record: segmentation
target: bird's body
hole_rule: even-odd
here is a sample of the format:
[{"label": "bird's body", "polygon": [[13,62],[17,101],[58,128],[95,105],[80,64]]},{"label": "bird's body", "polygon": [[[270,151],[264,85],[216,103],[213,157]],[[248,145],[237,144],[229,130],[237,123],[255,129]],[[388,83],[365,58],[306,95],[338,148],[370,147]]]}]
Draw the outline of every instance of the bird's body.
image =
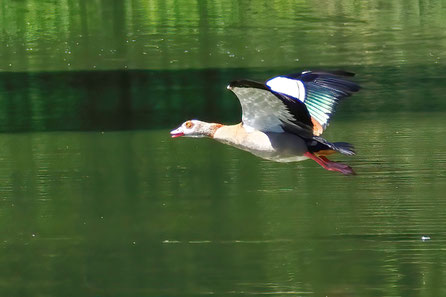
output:
[{"label": "bird's body", "polygon": [[345,142],[331,143],[320,137],[326,127],[337,103],[341,98],[346,97],[359,90],[359,86],[351,81],[343,79],[342,76],[353,76],[353,74],[341,71],[331,72],[315,72],[307,71],[305,72],[272,78],[264,84],[249,80],[240,80],[231,82],[228,88],[236,94],[242,106],[242,123],[235,125],[225,125],[194,120],[187,121],[181,126],[171,132],[172,137],[184,136],[195,137],[209,137],[218,141],[249,152],[261,158],[278,162],[295,162],[307,159],[312,159],[326,169],[340,172],[344,174],[353,174],[354,172],[349,166],[328,160],[326,156],[337,152],[347,155],[354,155],[353,146]]},{"label": "bird's body", "polygon": [[262,158],[278,162],[292,162],[301,161],[309,158],[302,155],[308,151],[305,141],[298,136],[290,133],[264,132],[257,130],[250,132],[246,131],[242,124],[224,126],[220,127],[214,134],[213,139],[225,144],[250,152],[255,155]]}]

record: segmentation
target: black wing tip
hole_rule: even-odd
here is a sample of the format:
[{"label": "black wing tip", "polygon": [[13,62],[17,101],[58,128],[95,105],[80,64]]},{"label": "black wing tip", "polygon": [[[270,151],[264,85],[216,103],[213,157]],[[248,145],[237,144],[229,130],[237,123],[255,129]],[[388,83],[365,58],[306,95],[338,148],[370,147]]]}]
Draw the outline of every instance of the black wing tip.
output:
[{"label": "black wing tip", "polygon": [[356,92],[360,91],[362,87],[358,84],[354,83],[353,84],[355,85],[351,85],[350,91],[353,93]]},{"label": "black wing tip", "polygon": [[[315,80],[318,78],[323,79],[332,80],[332,84],[336,84],[336,87],[345,92],[348,92],[343,96],[348,96],[352,93],[358,92],[361,88],[358,84],[342,77],[351,77],[355,76],[355,73],[343,70],[317,70],[313,71],[305,71],[298,73],[284,75],[284,77],[301,80],[305,82],[310,82]],[[270,88],[263,83],[258,82],[253,80],[245,79],[238,80],[234,80],[228,84],[227,89],[232,90],[235,88],[253,88],[267,90],[271,92]]]},{"label": "black wing tip", "polygon": [[346,91],[352,93],[358,92],[361,88],[359,84],[348,79],[344,79],[347,77],[351,77],[355,76],[355,73],[342,70],[337,70],[335,71],[323,71],[318,71],[312,73],[317,76],[311,79],[320,79],[331,85],[336,88],[340,88],[340,90]]},{"label": "black wing tip", "polygon": [[293,79],[298,79],[304,82],[312,82],[318,80],[323,80],[330,81],[331,85],[339,87],[352,93],[359,91],[361,88],[358,84],[348,79],[355,76],[355,73],[343,70],[312,70],[310,71],[304,71],[300,73],[295,73],[286,75],[284,76]]}]

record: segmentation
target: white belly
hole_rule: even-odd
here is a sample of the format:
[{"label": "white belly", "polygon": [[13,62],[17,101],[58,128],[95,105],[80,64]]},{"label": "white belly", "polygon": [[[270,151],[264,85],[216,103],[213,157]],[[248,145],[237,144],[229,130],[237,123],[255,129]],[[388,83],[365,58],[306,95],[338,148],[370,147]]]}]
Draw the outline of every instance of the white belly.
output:
[{"label": "white belly", "polygon": [[308,151],[305,141],[301,138],[293,134],[287,133],[266,133],[259,131],[247,132],[242,128],[231,135],[219,134],[219,130],[215,133],[214,138],[219,141],[249,152],[261,158],[278,162],[295,162],[307,159],[303,154]]}]

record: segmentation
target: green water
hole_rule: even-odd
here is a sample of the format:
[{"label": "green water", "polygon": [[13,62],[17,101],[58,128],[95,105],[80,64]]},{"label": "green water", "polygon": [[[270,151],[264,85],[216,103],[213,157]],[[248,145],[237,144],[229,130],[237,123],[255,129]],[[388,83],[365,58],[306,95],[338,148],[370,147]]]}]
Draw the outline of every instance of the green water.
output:
[{"label": "green water", "polygon": [[442,0],[311,1],[306,0],[249,1],[131,0],[101,0],[95,1],[77,0],[20,0],[3,0],[0,4],[0,69],[7,71],[39,71],[121,69],[186,69],[276,67],[340,66],[427,65],[444,64],[446,49],[446,2]]},{"label": "green water", "polygon": [[[0,271],[0,296],[260,296],[446,296],[446,159],[444,129],[446,122],[446,54],[446,1],[437,1],[129,1],[0,1]],[[326,171],[312,161],[285,164],[270,162],[208,139],[170,138],[169,131],[190,118],[233,124],[240,120],[240,107],[236,97],[225,89],[229,81],[240,78],[265,79],[278,74],[313,68],[344,69],[356,72],[362,91],[342,103],[324,136],[330,141],[348,141],[356,145],[357,156],[332,158],[350,164],[358,174],[350,177]]]},{"label": "green water", "polygon": [[[415,114],[405,114],[392,120],[392,126],[387,125],[387,117],[339,121],[330,131],[328,138],[351,141],[357,145],[358,156],[350,159],[342,158],[357,170],[358,176],[348,177],[326,171],[310,161],[293,164],[283,164],[263,161],[247,153],[204,139],[170,139],[167,130],[108,132],[67,132],[3,134],[1,138],[1,178],[2,274],[2,296],[151,296],[244,295],[271,294],[279,296],[441,296],[445,293],[445,227],[446,155],[444,151],[446,141],[443,137],[433,138],[446,123],[444,114],[431,114],[420,120],[413,120]],[[421,236],[429,236],[431,240],[423,241]]]}]

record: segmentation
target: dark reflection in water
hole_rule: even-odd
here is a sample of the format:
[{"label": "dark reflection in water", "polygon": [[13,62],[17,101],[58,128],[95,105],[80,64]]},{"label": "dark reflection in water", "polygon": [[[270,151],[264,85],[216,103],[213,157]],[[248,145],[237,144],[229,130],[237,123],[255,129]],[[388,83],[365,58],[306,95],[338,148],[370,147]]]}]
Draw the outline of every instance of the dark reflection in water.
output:
[{"label": "dark reflection in water", "polygon": [[292,164],[283,164],[264,161],[244,152],[204,139],[169,139],[168,130],[114,132],[59,132],[3,134],[0,139],[0,179],[2,252],[0,261],[5,268],[2,273],[4,296],[57,295],[73,291],[73,295],[172,296],[269,294],[299,296],[439,296],[445,295],[445,210],[446,172],[445,138],[438,135],[446,120],[443,113],[404,113],[390,118],[386,115],[364,118],[346,117],[333,121],[326,138],[350,141],[357,145],[358,155],[350,159],[339,157],[357,169],[358,176],[347,177],[323,170],[310,161]]},{"label": "dark reflection in water", "polygon": [[[71,130],[94,131],[170,128],[190,118],[229,123],[240,121],[240,104],[232,93],[226,90],[227,84],[234,79],[249,78],[263,81],[275,75],[296,72],[298,69],[258,69],[217,69],[174,71],[119,71],[32,73],[0,73],[0,132],[50,131]],[[361,92],[341,104],[337,118],[353,115],[360,117],[375,117],[375,113],[388,112],[390,120],[394,113],[413,111],[446,111],[446,102],[442,100],[446,87],[442,82],[446,79],[444,67],[419,67],[389,68],[364,68],[352,67],[348,69],[359,74],[355,79],[364,88]],[[387,129],[387,123],[383,123],[382,129]]]}]

